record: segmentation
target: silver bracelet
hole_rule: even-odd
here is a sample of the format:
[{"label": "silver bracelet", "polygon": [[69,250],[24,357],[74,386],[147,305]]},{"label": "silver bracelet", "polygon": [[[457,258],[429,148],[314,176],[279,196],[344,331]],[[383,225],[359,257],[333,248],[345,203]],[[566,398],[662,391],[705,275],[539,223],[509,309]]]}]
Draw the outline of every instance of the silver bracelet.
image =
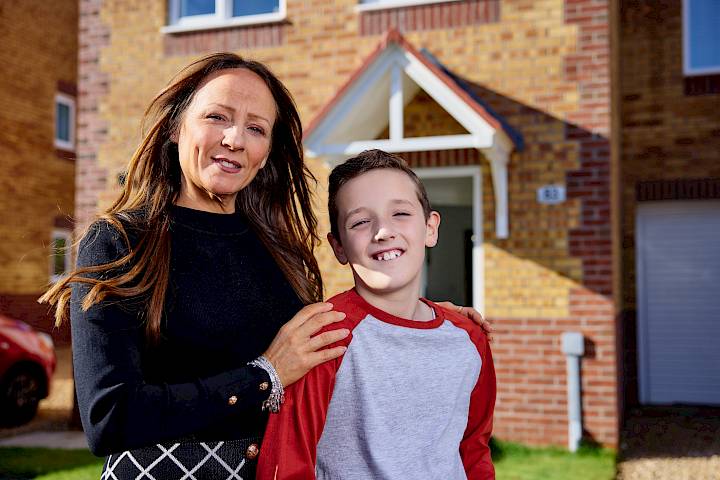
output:
[{"label": "silver bracelet", "polygon": [[270,377],[272,386],[270,394],[267,400],[263,401],[262,406],[262,410],[268,410],[272,413],[278,413],[281,405],[284,401],[284,389],[281,381],[274,367],[265,356],[261,355],[260,357],[248,363],[248,365],[263,369],[267,372]]}]

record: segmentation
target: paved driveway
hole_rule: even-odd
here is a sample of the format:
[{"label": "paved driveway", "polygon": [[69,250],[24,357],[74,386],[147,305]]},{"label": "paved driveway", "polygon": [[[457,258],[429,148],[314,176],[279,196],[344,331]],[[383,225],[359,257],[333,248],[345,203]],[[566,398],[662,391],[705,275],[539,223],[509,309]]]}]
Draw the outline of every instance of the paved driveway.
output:
[{"label": "paved driveway", "polygon": [[620,460],[617,480],[720,480],[720,408],[680,407],[644,407],[630,411],[625,430],[621,437]]}]

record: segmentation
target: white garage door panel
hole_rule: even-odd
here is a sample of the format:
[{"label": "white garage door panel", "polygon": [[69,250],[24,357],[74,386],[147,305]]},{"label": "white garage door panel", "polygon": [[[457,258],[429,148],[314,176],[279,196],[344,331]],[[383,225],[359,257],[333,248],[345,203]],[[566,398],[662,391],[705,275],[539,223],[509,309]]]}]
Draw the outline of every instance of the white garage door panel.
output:
[{"label": "white garage door panel", "polygon": [[638,208],[636,245],[638,286],[638,325],[640,394],[642,403],[661,404],[679,403],[720,405],[720,201],[642,202]]}]

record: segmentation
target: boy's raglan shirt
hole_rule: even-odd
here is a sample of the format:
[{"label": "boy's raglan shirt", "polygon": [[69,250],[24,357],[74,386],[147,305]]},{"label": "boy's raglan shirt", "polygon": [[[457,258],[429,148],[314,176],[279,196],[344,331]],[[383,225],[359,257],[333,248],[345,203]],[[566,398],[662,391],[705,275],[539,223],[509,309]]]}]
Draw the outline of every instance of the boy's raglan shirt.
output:
[{"label": "boy's raglan shirt", "polygon": [[329,299],[336,310],[346,313],[346,319],[324,329],[349,328],[352,334],[336,344],[349,347],[342,357],[318,365],[304,377],[286,389],[286,399],[279,413],[271,415],[261,450],[257,474],[257,479],[390,479],[421,478],[451,480],[458,479],[495,479],[489,446],[496,390],[494,367],[487,338],[480,328],[467,318],[424,300],[435,312],[436,318],[428,322],[408,320],[393,316],[370,305],[354,289]]}]

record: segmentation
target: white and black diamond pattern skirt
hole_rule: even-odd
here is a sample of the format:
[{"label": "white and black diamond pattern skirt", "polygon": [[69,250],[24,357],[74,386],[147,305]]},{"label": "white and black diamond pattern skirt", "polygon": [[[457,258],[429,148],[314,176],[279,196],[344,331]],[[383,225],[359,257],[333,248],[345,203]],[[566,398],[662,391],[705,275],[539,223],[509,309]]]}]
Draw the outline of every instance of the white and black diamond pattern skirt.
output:
[{"label": "white and black diamond pattern skirt", "polygon": [[107,456],[100,480],[125,480],[129,479],[146,480],[254,480],[261,438],[251,439],[203,442],[193,441],[168,442],[149,447],[125,451]]}]

